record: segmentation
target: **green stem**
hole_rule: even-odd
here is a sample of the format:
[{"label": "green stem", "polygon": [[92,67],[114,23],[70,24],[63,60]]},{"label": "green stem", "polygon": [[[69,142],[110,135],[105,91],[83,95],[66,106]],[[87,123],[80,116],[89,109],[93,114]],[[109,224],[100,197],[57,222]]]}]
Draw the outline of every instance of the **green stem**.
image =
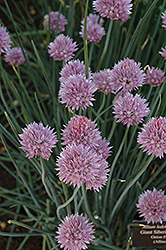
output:
[{"label": "green stem", "polygon": [[124,57],[127,57],[128,56],[130,51],[131,51],[131,49],[134,45],[137,39],[140,32],[141,32],[144,25],[151,12],[152,12],[155,7],[155,6],[159,0],[154,0],[154,2],[152,3],[142,19],[141,18],[132,36],[125,52]]},{"label": "green stem", "polygon": [[157,109],[155,113],[154,117],[156,117],[160,107],[161,103],[161,94],[159,94],[159,103],[157,107]]},{"label": "green stem", "polygon": [[52,196],[49,189],[48,189],[45,178],[46,178],[46,174],[44,166],[42,157],[40,157],[40,162],[42,173],[42,177],[41,175],[42,179],[42,182],[48,195],[51,199],[52,200],[53,200]]},{"label": "green stem", "polygon": [[87,0],[85,10],[84,26],[84,58],[85,64],[86,78],[90,77],[89,76],[88,67],[88,50],[87,35],[87,18],[88,8],[89,0]]},{"label": "green stem", "polygon": [[110,19],[110,22],[107,34],[104,48],[98,64],[96,71],[98,71],[99,70],[105,56],[107,52],[108,47],[110,39],[111,32],[113,24],[113,20]]},{"label": "green stem", "polygon": [[60,210],[61,209],[67,206],[68,206],[75,197],[75,196],[77,193],[79,189],[79,187],[77,186],[74,191],[72,196],[63,204],[59,206],[58,205],[57,212],[57,216],[59,220],[61,220],[60,216],[60,212],[59,214]]},{"label": "green stem", "polygon": [[92,58],[93,51],[94,49],[94,45],[96,44],[92,43],[91,43],[90,47],[89,56],[89,60],[87,61],[89,61],[88,65],[90,66]]},{"label": "green stem", "polygon": [[100,113],[104,106],[105,105],[106,95],[107,94],[103,93],[103,96],[101,105],[97,113],[97,117],[101,116],[100,115]]},{"label": "green stem", "polygon": [[46,176],[45,168],[43,163],[43,159],[40,155],[40,162],[42,173],[42,182],[48,195],[52,201],[57,205],[55,206],[58,206],[58,202],[56,196],[55,197],[55,192],[52,187],[52,185],[47,175]]},{"label": "green stem", "polygon": [[[30,234],[26,236],[19,246],[17,250],[21,250],[24,245],[31,235],[31,233],[34,231],[30,230],[29,233]],[[41,220],[43,216],[42,214],[39,218],[39,220],[35,222],[35,225],[34,223],[33,227],[37,227],[37,225],[38,225],[40,220]]]},{"label": "green stem", "polygon": [[[18,72],[15,66],[13,65],[12,67],[16,75],[17,76],[20,83],[23,89],[28,101],[29,101],[29,103],[33,109],[35,111],[36,111],[33,104],[31,99],[25,87],[24,83],[23,83],[19,73]],[[38,116],[38,112],[35,112],[38,118],[40,118]]]},{"label": "green stem", "polygon": [[116,203],[113,209],[112,210],[109,221],[108,225],[110,225],[114,216],[115,213],[120,204],[123,200],[125,196],[128,191],[139,178],[146,170],[149,165],[155,157],[155,155],[151,155],[151,156],[147,162],[144,166],[138,173],[128,184],[119,198]]},{"label": "green stem", "polygon": [[[27,36],[36,35],[36,30],[33,31],[33,30],[29,31],[24,31],[20,33],[18,33],[19,36]],[[43,35],[47,34],[48,31],[46,30],[38,30],[38,34]],[[11,38],[14,37],[18,36],[17,35],[16,33],[12,33],[14,34],[11,34]]]},{"label": "green stem", "polygon": [[38,209],[41,209],[41,207],[36,197],[35,196],[35,195],[29,186],[27,182],[27,181],[22,173],[18,167],[12,155],[9,150],[5,140],[0,130],[0,134],[1,140],[11,160],[11,161],[15,167],[21,179],[24,186],[25,186],[29,193],[32,198],[32,199],[34,202],[34,203]]},{"label": "green stem", "polygon": [[112,107],[112,104],[105,109],[98,115],[96,114],[97,115],[95,119],[97,121],[100,117],[101,116]]},{"label": "green stem", "polygon": [[[67,201],[69,197],[69,194],[68,189],[65,183],[63,182],[61,182],[62,184],[63,189],[65,197],[65,201]],[[70,204],[68,205],[67,205],[66,209],[67,207],[67,212],[69,216],[71,213],[71,208]]]},{"label": "green stem", "polygon": [[108,197],[108,195],[110,188],[110,184],[112,177],[113,171],[117,161],[122,150],[124,144],[126,140],[127,135],[129,130],[129,127],[126,127],[126,129],[123,139],[119,148],[116,154],[113,162],[111,166],[110,172],[107,184],[106,189],[104,200],[103,211],[103,219],[105,218],[106,208],[107,201]]},{"label": "green stem", "polygon": [[46,250],[46,236],[44,234],[43,236],[42,249],[42,250]]},{"label": "green stem", "polygon": [[151,85],[148,93],[148,94],[146,98],[146,100],[148,100],[151,94],[153,87]]},{"label": "green stem", "polygon": [[82,108],[80,106],[79,111],[79,116],[81,116],[82,112]]},{"label": "green stem", "polygon": [[[154,96],[152,101],[150,102],[154,105],[151,107],[151,110],[147,118],[148,119],[151,117],[157,104],[159,98],[160,100],[163,89],[164,90],[166,82],[164,82],[161,86],[159,92],[156,91],[155,95]],[[160,105],[160,102],[159,103]]]},{"label": "green stem", "polygon": [[114,119],[112,127],[110,132],[107,138],[107,140],[109,143],[111,139],[116,127],[117,123],[116,119]]},{"label": "green stem", "polygon": [[[7,120],[9,124],[17,139],[19,141],[18,131],[17,130],[14,125],[7,112],[5,111],[4,113]],[[9,135],[11,139],[11,136],[8,132],[9,131],[6,131],[7,133],[4,134],[8,137]],[[12,143],[15,144],[15,138],[14,141],[12,139]],[[19,146],[19,145],[17,141],[16,142],[18,145],[15,146]]]},{"label": "green stem", "polygon": [[98,223],[96,219],[95,220],[91,213],[88,202],[86,194],[84,185],[81,186],[83,198],[86,211],[88,215],[91,220],[97,227],[101,228],[108,234],[110,242],[111,242],[111,235],[109,229],[102,225]]},{"label": "green stem", "polygon": [[[9,249],[11,245],[12,237],[11,234],[7,242],[7,244],[5,250],[9,250]],[[20,212],[21,206],[18,206],[16,211],[16,215],[14,216],[14,220],[17,220],[19,212]],[[13,231],[14,233],[15,225],[12,225],[10,232],[12,235]]]},{"label": "green stem", "polygon": [[39,232],[41,235],[46,234],[54,235],[55,233],[51,231],[41,230],[43,229],[35,228],[33,227],[28,225],[21,222],[16,221],[12,220],[8,220],[9,225],[10,224],[14,224],[30,230],[31,231]]},{"label": "green stem", "polygon": [[38,99],[37,93],[35,91],[34,95],[37,106],[41,117],[43,122],[46,127],[47,123],[48,125],[47,120],[44,113],[43,112]]},{"label": "green stem", "polygon": [[57,99],[57,95],[53,92],[52,84],[49,79],[48,76],[47,72],[46,71],[42,61],[39,54],[37,49],[33,41],[32,42],[33,48],[35,53],[40,67],[44,77],[48,86],[48,88],[52,97],[53,97],[57,106],[57,107],[59,110],[63,119],[64,123],[66,123],[67,118],[68,117],[64,116],[64,110],[63,112],[62,108]]}]

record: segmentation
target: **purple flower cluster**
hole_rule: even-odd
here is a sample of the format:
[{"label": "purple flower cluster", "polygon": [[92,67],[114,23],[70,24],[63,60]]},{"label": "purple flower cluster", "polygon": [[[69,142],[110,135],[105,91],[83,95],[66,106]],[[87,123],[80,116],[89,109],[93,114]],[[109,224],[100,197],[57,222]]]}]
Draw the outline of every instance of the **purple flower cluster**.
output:
[{"label": "purple flower cluster", "polygon": [[93,121],[84,116],[79,116],[71,118],[71,119],[67,125],[64,125],[64,129],[62,132],[62,141],[63,139],[62,145],[75,144],[75,145],[82,144],[89,147],[94,150],[95,150],[97,154],[101,154],[103,158],[107,159],[110,154],[110,149],[112,148],[107,146],[109,146],[109,144],[104,137],[104,139],[102,139],[100,131],[96,128],[97,124]]},{"label": "purple flower cluster", "polygon": [[72,144],[64,148],[59,157],[57,161],[57,166],[56,170],[59,171],[58,174],[59,178],[65,182],[67,184],[73,185],[75,188],[76,184],[79,188],[83,183],[85,184],[87,189],[92,189],[95,191],[99,191],[106,183],[109,170],[108,164],[106,160],[104,158],[89,147],[82,144],[77,144],[79,145]]},{"label": "purple flower cluster", "polygon": [[160,158],[164,157],[164,152],[166,155],[166,119],[165,117],[161,117],[157,118],[153,117],[148,121],[148,123],[143,125],[145,126],[143,127],[141,132],[139,132],[138,138],[137,140],[139,144],[141,144],[140,148],[143,148],[144,153],[146,151],[148,155],[155,154],[157,158],[158,157]]},{"label": "purple flower cluster", "polygon": [[7,32],[5,27],[3,27],[0,23],[0,55],[4,52],[6,52],[11,46],[12,41],[11,40],[9,33]]},{"label": "purple flower cluster", "polygon": [[53,12],[52,10],[49,14],[45,15],[44,19],[45,19],[43,23],[44,29],[50,30],[52,32],[53,30],[55,33],[57,28],[57,33],[60,33],[64,31],[65,29],[66,24],[67,26],[67,20],[64,15],[58,12],[59,11]]},{"label": "purple flower cluster", "polygon": [[93,1],[93,5],[95,10],[103,17],[106,17],[111,19],[114,20],[120,19],[123,14],[131,14],[131,9],[132,7],[131,0],[95,0],[97,1]]},{"label": "purple flower cluster", "polygon": [[110,154],[110,149],[109,144],[106,140],[102,138],[99,131],[96,127],[95,122],[91,122],[87,117],[82,116],[72,118],[62,132],[62,145],[66,146],[61,153],[57,161],[57,166],[56,170],[58,171],[59,178],[73,186],[79,186],[84,183],[87,189],[92,189],[95,191],[99,191],[106,183],[109,170],[108,164],[106,159]]},{"label": "purple flower cluster", "polygon": [[35,158],[40,156],[48,161],[51,154],[51,149],[55,147],[55,145],[57,142],[57,137],[55,132],[52,131],[55,129],[52,129],[47,125],[45,128],[41,122],[38,124],[35,122],[32,123],[27,125],[26,126],[23,130],[22,128],[23,133],[18,135],[21,139],[20,142],[22,146],[21,147],[26,153],[26,157],[31,158],[35,157]]},{"label": "purple flower cluster", "polygon": [[148,84],[152,86],[157,86],[164,82],[164,81],[166,77],[164,77],[164,75],[165,73],[160,69],[152,67],[153,68],[148,68],[148,70],[146,70],[145,83],[146,84]]},{"label": "purple flower cluster", "polygon": [[136,90],[138,87],[143,85],[144,83],[144,77],[145,75],[142,69],[141,70],[141,65],[140,63],[136,63],[133,59],[126,58],[126,59],[120,61],[116,64],[114,66],[110,73],[109,79],[109,83],[112,90],[115,94],[120,91],[120,93],[122,93],[131,92],[132,90]]},{"label": "purple flower cluster", "polygon": [[25,59],[21,48],[19,47],[14,47],[10,49],[6,52],[5,57],[5,61],[11,65],[12,66],[17,66],[23,64],[25,61]]},{"label": "purple flower cluster", "polygon": [[112,92],[112,89],[109,78],[111,70],[109,68],[107,69],[101,70],[98,72],[93,74],[93,80],[94,84],[98,87],[98,91],[100,92],[104,92],[106,95],[111,92]]},{"label": "purple flower cluster", "polygon": [[91,72],[89,68],[89,76],[90,77],[86,78],[85,67],[84,62],[80,62],[79,60],[73,60],[75,61],[71,61],[65,65],[62,69],[60,73],[61,77],[59,79],[61,83],[59,92],[59,96],[61,100],[60,103],[65,103],[67,108],[68,107],[72,109],[72,110],[76,109],[77,111],[80,107],[85,110],[88,106],[93,106],[92,101],[94,101],[94,93],[97,89],[97,88],[91,79]]},{"label": "purple flower cluster", "polygon": [[140,195],[138,200],[138,204],[136,204],[137,207],[141,217],[144,217],[148,224],[152,222],[153,224],[158,222],[161,223],[166,217],[166,195],[164,195],[164,191],[161,190],[157,191],[156,188],[153,188],[153,191],[149,190],[145,191]]},{"label": "purple flower cluster", "polygon": [[134,124],[134,125],[138,125],[138,124],[143,122],[143,117],[146,117],[149,113],[150,111],[146,102],[146,99],[142,98],[137,94],[134,96],[130,93],[128,93],[123,96],[124,97],[121,96],[116,100],[114,105],[114,109],[113,113],[115,114],[115,118],[116,118],[118,122],[122,122],[124,125],[127,124],[127,127]]},{"label": "purple flower cluster", "polygon": [[74,52],[79,48],[76,48],[77,46],[76,42],[73,42],[73,40],[67,36],[61,34],[57,36],[53,42],[49,43],[48,48],[49,46],[49,50],[48,51],[51,57],[53,57],[55,61],[59,61],[64,60],[66,62],[70,60],[74,55]]},{"label": "purple flower cluster", "polygon": [[[79,60],[79,59],[71,61],[70,61],[67,63],[65,65],[62,69],[60,73],[60,76],[59,81],[62,83],[68,79],[68,77],[72,76],[73,75],[81,75],[85,77],[86,77],[85,66],[84,62]],[[92,75],[90,68],[89,69],[89,78],[91,78],[91,73]]]},{"label": "purple flower cluster", "polygon": [[65,103],[66,105],[66,107],[70,107],[73,111],[74,109],[78,110],[81,107],[83,110],[87,108],[89,106],[93,106],[92,101],[94,101],[94,93],[97,89],[97,88],[89,78],[88,80],[85,76],[81,75],[72,75],[62,82],[61,84],[59,93],[59,97],[61,98],[61,103]]},{"label": "purple flower cluster", "polygon": [[[102,26],[103,22],[105,22],[101,18],[99,22],[99,16],[94,14],[89,14],[89,16],[87,16],[87,41],[97,43],[100,41],[105,34],[105,31],[103,27]],[[79,34],[81,35],[82,39],[84,39],[84,18],[81,23],[81,30]]]},{"label": "purple flower cluster", "polygon": [[59,226],[57,232],[58,236],[56,237],[60,246],[60,248],[64,248],[64,250],[71,250],[78,249],[76,250],[86,249],[88,244],[95,238],[93,234],[94,234],[95,231],[93,227],[93,224],[89,222],[89,221],[83,214],[79,215],[78,214],[67,216],[66,216]]}]

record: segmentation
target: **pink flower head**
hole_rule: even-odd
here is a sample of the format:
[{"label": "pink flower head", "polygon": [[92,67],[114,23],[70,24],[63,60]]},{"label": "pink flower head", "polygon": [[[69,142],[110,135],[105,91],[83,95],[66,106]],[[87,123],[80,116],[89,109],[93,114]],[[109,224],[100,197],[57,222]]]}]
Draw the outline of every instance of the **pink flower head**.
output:
[{"label": "pink flower head", "polygon": [[148,68],[148,70],[146,70],[145,83],[146,84],[148,84],[152,86],[157,86],[164,82],[164,81],[166,77],[164,77],[164,75],[165,73],[160,69],[152,67],[153,68]]},{"label": "pink flower head", "polygon": [[129,15],[130,13],[131,15],[131,9],[132,7],[131,0],[95,0],[97,1],[93,1],[93,5],[95,9],[102,17],[106,17],[111,19],[114,20],[120,19],[123,14],[125,13]]},{"label": "pink flower head", "polygon": [[5,61],[11,65],[12,67],[13,65],[16,66],[23,64],[25,61],[25,59],[21,48],[19,47],[14,47],[12,48],[6,52],[5,57]]},{"label": "pink flower head", "polygon": [[[85,66],[84,62],[79,60],[79,59],[71,61],[70,61],[67,63],[65,65],[62,69],[60,73],[61,77],[59,79],[60,82],[62,83],[72,75],[81,75],[85,77],[86,77]],[[91,78],[91,71],[89,67],[89,78]]]},{"label": "pink flower head", "polygon": [[162,51],[158,53],[161,54],[164,58],[166,61],[166,45],[165,48],[161,48],[162,50]]},{"label": "pink flower head", "polygon": [[0,55],[4,52],[8,50],[11,46],[12,41],[11,40],[9,33],[6,31],[6,27],[3,27],[0,23]]},{"label": "pink flower head", "polygon": [[98,87],[98,91],[100,92],[104,92],[106,94],[110,93],[112,90],[109,78],[111,70],[109,68],[107,69],[101,70],[98,72],[93,74],[93,80],[94,84]]},{"label": "pink flower head", "polygon": [[163,23],[162,28],[163,26],[166,31],[166,12],[165,10],[162,14],[162,16],[161,16],[163,20],[162,21],[162,25]]},{"label": "pink flower head", "polygon": [[52,129],[47,125],[45,128],[41,122],[38,124],[35,122],[32,123],[27,125],[26,126],[23,130],[22,128],[23,133],[21,134],[19,134],[19,136],[22,140],[20,142],[22,146],[21,148],[26,151],[27,154],[25,155],[29,158],[38,157],[40,156],[48,161],[51,154],[51,149],[55,147],[55,145],[57,142],[57,137],[55,132],[53,132],[54,129],[50,130]]},{"label": "pink flower head", "polygon": [[93,223],[89,223],[89,219],[88,219],[82,214],[80,215],[79,216],[77,212],[75,215],[66,216],[60,225],[59,225],[57,233],[59,235],[55,238],[57,238],[59,245],[60,243],[60,248],[64,248],[64,250],[71,250],[78,249],[76,250],[86,249],[88,244],[95,238],[93,234],[94,234],[95,231],[93,227]]},{"label": "pink flower head", "polygon": [[120,96],[115,102],[114,106],[114,110],[115,118],[116,118],[118,122],[122,122],[124,125],[127,124],[127,127],[134,124],[134,125],[138,125],[138,124],[143,122],[143,117],[146,117],[149,113],[150,111],[146,102],[146,99],[142,98],[137,94],[134,96],[130,93],[128,91],[128,93],[123,96],[125,97]]},{"label": "pink flower head", "polygon": [[63,83],[61,83],[59,94],[59,96],[61,99],[60,103],[66,103],[66,107],[70,107],[73,111],[74,109],[78,110],[81,106],[82,109],[86,109],[89,106],[93,106],[92,101],[94,101],[94,93],[97,89],[96,87],[91,80],[87,79],[84,75],[72,75],[66,79]]},{"label": "pink flower head", "polygon": [[[96,43],[100,42],[100,41],[105,34],[105,31],[103,27],[102,28],[103,21],[101,18],[99,23],[98,24],[99,16],[94,14],[89,14],[89,16],[87,16],[87,41]],[[81,30],[79,34],[81,35],[82,39],[84,39],[84,18],[81,23]]]},{"label": "pink flower head", "polygon": [[112,92],[117,93],[119,90],[121,94],[122,93],[131,92],[132,90],[136,90],[138,87],[143,85],[144,83],[144,77],[145,75],[142,69],[141,70],[141,65],[140,63],[136,63],[133,59],[126,58],[126,59],[120,61],[116,64],[114,66],[110,73],[109,79],[112,90]]},{"label": "pink flower head", "polygon": [[140,195],[138,200],[138,204],[136,204],[137,207],[141,217],[144,217],[148,224],[152,222],[153,224],[158,222],[161,223],[164,219],[166,215],[166,195],[164,195],[164,191],[161,190],[157,191],[156,188],[153,188],[153,191],[149,190],[145,191]]},{"label": "pink flower head", "polygon": [[79,48],[76,48],[76,42],[73,42],[73,40],[67,36],[61,34],[57,36],[53,42],[49,43],[48,48],[49,46],[49,50],[48,51],[51,57],[53,57],[55,61],[58,61],[65,60],[65,62],[66,62],[71,59],[74,56],[74,52]]},{"label": "pink flower head", "polygon": [[75,188],[76,184],[79,188],[83,183],[85,184],[87,189],[93,189],[94,191],[98,191],[106,184],[108,172],[109,172],[108,165],[107,161],[103,158],[101,154],[100,155],[98,154],[88,146],[86,146],[82,144],[77,144],[79,145],[71,144],[73,145],[69,145],[61,152],[59,157],[57,161],[57,166],[56,170],[59,171],[58,174],[59,178],[65,182],[67,184],[73,185]]},{"label": "pink flower head", "polygon": [[160,158],[164,157],[164,155],[162,154],[166,153],[166,119],[165,117],[161,117],[157,118],[152,117],[147,124],[144,124],[144,127],[143,127],[141,132],[139,132],[137,142],[142,145],[139,147],[144,149],[142,150],[145,152],[146,150],[148,155],[153,154]]},{"label": "pink flower head", "polygon": [[96,129],[97,124],[93,121],[84,116],[79,116],[75,117],[72,117],[67,126],[65,124],[64,129],[62,132],[62,138],[63,142],[62,145],[76,144],[74,145],[82,144],[89,147],[97,152],[97,154],[101,154],[105,159],[110,155],[110,151],[111,147],[107,147],[109,146],[109,142],[106,141],[105,138],[103,140],[100,134],[100,132],[97,127]]},{"label": "pink flower head", "polygon": [[[64,15],[58,12],[59,11],[54,12],[52,10],[49,14],[45,15],[44,19],[45,19],[43,23],[44,27],[44,29],[45,29],[49,30],[49,26],[50,24],[50,29],[51,33],[53,30],[55,33],[57,28],[57,33],[60,33],[64,31],[65,29],[66,24],[67,26],[67,20]],[[58,19],[59,17],[59,21]]]}]

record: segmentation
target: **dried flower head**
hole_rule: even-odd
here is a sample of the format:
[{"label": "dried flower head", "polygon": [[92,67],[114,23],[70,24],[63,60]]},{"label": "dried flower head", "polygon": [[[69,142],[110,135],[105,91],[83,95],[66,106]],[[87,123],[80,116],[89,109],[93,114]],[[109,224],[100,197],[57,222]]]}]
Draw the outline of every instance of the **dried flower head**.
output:
[{"label": "dried flower head", "polygon": [[3,27],[0,23],[0,55],[4,52],[8,50],[11,46],[12,41],[11,40],[9,33],[6,31],[6,27]]},{"label": "dried flower head", "polygon": [[50,30],[48,29],[50,28],[51,33],[53,30],[55,33],[57,28],[57,33],[60,33],[64,31],[65,29],[66,24],[67,26],[67,20],[64,15],[58,12],[58,11],[54,12],[52,11],[48,14],[50,15],[46,14],[44,17],[44,21],[43,23],[44,29]]},{"label": "dried flower head", "polygon": [[157,86],[164,82],[164,81],[166,77],[164,77],[164,75],[165,73],[160,69],[152,67],[153,68],[149,68],[146,70],[145,83],[146,84],[148,84],[152,86]]},{"label": "dried flower head", "polygon": [[55,147],[55,145],[57,142],[57,137],[55,132],[52,131],[55,129],[51,129],[51,128],[48,124],[45,128],[41,122],[38,124],[35,122],[32,123],[27,125],[26,126],[23,130],[22,128],[23,133],[18,135],[23,140],[20,140],[20,142],[22,146],[21,148],[26,151],[26,156],[29,158],[38,157],[40,156],[48,161],[51,154],[51,149]]},{"label": "dried flower head", "polygon": [[[62,69],[60,73],[61,77],[60,76],[59,80],[62,84],[66,79],[72,75],[81,75],[85,77],[86,77],[85,66],[84,62],[79,60],[79,59],[71,61],[70,61],[67,63],[65,65]],[[89,67],[89,78],[91,78],[91,71]]]},{"label": "dried flower head", "polygon": [[97,88],[93,83],[92,81],[88,79],[83,75],[72,75],[66,79],[63,83],[61,83],[59,94],[59,96],[61,99],[60,103],[65,103],[66,105],[66,107],[70,107],[73,111],[74,109],[78,110],[81,106],[82,109],[86,109],[89,106],[93,106],[92,101],[94,101],[94,93],[97,89]]},{"label": "dried flower head", "polygon": [[62,132],[62,138],[63,142],[62,145],[76,144],[74,145],[82,144],[89,147],[97,152],[97,154],[101,154],[105,159],[110,155],[110,151],[111,147],[109,147],[109,142],[107,142],[105,138],[103,140],[99,131],[97,127],[96,129],[97,124],[93,121],[84,116],[79,116],[71,118],[67,125],[64,125],[64,129]]},{"label": "dried flower head", "polygon": [[161,18],[162,16],[162,28],[163,26],[166,31],[166,11],[163,12]]},{"label": "dried flower head", "polygon": [[95,238],[93,234],[94,234],[95,231],[93,227],[94,227],[92,222],[91,224],[89,221],[83,214],[79,215],[78,214],[67,216],[66,216],[60,225],[59,225],[57,233],[59,235],[55,238],[57,238],[59,245],[60,243],[60,248],[64,248],[64,250],[71,250],[78,249],[76,250],[86,249],[88,244]]},{"label": "dried flower head", "polygon": [[164,58],[166,61],[166,45],[165,48],[160,48],[163,50],[158,53],[161,54]]},{"label": "dried flower head", "polygon": [[131,125],[138,125],[138,124],[143,122],[143,117],[146,117],[149,113],[150,111],[146,102],[146,99],[142,98],[141,97],[141,96],[137,94],[134,96],[130,93],[128,93],[123,96],[124,97],[121,96],[115,101],[114,106],[114,110],[113,112],[115,115],[116,120],[117,118],[117,122],[121,122],[128,127]]},{"label": "dried flower head", "polygon": [[57,166],[56,170],[59,171],[58,174],[59,178],[65,182],[67,184],[73,185],[75,188],[76,184],[79,188],[83,183],[85,184],[87,189],[93,189],[94,191],[98,191],[106,184],[108,172],[109,172],[108,165],[107,161],[103,158],[101,154],[100,155],[98,154],[88,146],[86,146],[82,144],[78,144],[78,145],[73,144],[65,147],[61,153],[57,161]]},{"label": "dried flower head", "polygon": [[17,66],[23,64],[25,62],[25,58],[21,48],[19,47],[14,47],[10,49],[6,52],[5,57],[5,61],[11,65],[12,66]]},{"label": "dried flower head", "polygon": [[94,84],[98,87],[98,91],[100,92],[104,92],[106,94],[110,93],[111,91],[112,93],[112,90],[109,78],[111,70],[109,68],[107,69],[101,70],[98,72],[93,74],[93,80]]},{"label": "dried flower head", "polygon": [[157,118],[152,117],[147,124],[144,124],[144,127],[143,127],[141,132],[139,132],[137,142],[142,145],[139,147],[144,149],[142,150],[145,152],[146,150],[148,155],[155,154],[157,158],[158,157],[160,158],[164,157],[164,153],[166,153],[166,119],[165,117],[161,117]]},{"label": "dried flower head", "polygon": [[166,215],[166,195],[164,195],[164,191],[161,190],[157,191],[156,188],[153,188],[153,191],[149,190],[145,191],[140,195],[138,200],[138,204],[136,204],[137,207],[141,217],[144,217],[148,224],[152,222],[153,224],[158,222],[162,223]]},{"label": "dried flower head", "polygon": [[116,64],[114,66],[110,73],[109,79],[111,87],[113,92],[116,93],[119,91],[122,93],[131,92],[132,90],[136,90],[138,87],[143,85],[144,83],[144,77],[145,75],[142,69],[141,70],[141,65],[140,63],[136,63],[133,59],[126,58],[126,59],[120,61]]},{"label": "dried flower head", "polygon": [[130,13],[131,15],[131,9],[132,7],[131,0],[95,0],[97,1],[93,1],[93,5],[95,9],[102,17],[106,17],[111,19],[114,20],[120,19],[123,14],[125,13],[129,15]]},{"label": "dried flower head", "polygon": [[55,61],[58,61],[65,60],[65,62],[66,62],[71,59],[74,56],[74,52],[79,48],[76,48],[76,42],[73,42],[73,40],[67,36],[61,34],[57,36],[53,42],[49,43],[48,48],[49,46],[49,50],[48,51],[51,57],[53,57]]},{"label": "dried flower head", "polygon": [[[103,18],[102,20],[101,18],[99,22],[99,16],[94,14],[89,14],[89,16],[87,16],[87,41],[96,43],[100,42],[100,41],[105,34],[105,31],[103,27],[102,26],[103,22]],[[83,40],[84,38],[84,18],[81,23],[81,31],[79,33],[81,36]]]}]

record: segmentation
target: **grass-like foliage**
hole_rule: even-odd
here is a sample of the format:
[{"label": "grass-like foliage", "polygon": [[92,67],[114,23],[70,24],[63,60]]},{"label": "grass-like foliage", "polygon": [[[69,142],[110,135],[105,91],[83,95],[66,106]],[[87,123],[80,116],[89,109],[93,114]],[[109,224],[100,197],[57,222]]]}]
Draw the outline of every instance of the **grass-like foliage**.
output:
[{"label": "grass-like foliage", "polygon": [[[0,205],[0,213],[12,215],[9,221],[13,226],[10,232],[1,231],[0,235],[9,237],[6,250],[11,249],[11,237],[23,236],[23,240],[18,250],[22,248],[29,237],[43,236],[43,249],[84,249],[87,243],[88,249],[112,250],[129,249],[132,242],[130,231],[130,224],[135,219],[139,219],[138,208],[138,196],[146,190],[161,190],[165,191],[166,167],[165,155],[166,151],[166,102],[165,77],[166,15],[163,14],[166,9],[166,0],[146,0],[126,1],[132,5],[125,21],[113,13],[108,18],[102,13],[108,13],[108,6],[101,5],[105,12],[97,13],[100,1],[76,0],[65,1],[61,0],[33,0],[25,1],[3,0],[0,9],[2,16],[0,34],[0,113],[1,117],[0,132],[1,147],[0,156],[0,165],[15,181],[16,185],[14,189],[0,187],[0,195],[4,201]],[[157,222],[166,218],[166,203],[158,217],[148,217],[148,221]],[[27,229],[27,232],[17,233],[13,230],[16,225]],[[56,12],[56,23],[53,28],[51,18],[52,12]]]}]

